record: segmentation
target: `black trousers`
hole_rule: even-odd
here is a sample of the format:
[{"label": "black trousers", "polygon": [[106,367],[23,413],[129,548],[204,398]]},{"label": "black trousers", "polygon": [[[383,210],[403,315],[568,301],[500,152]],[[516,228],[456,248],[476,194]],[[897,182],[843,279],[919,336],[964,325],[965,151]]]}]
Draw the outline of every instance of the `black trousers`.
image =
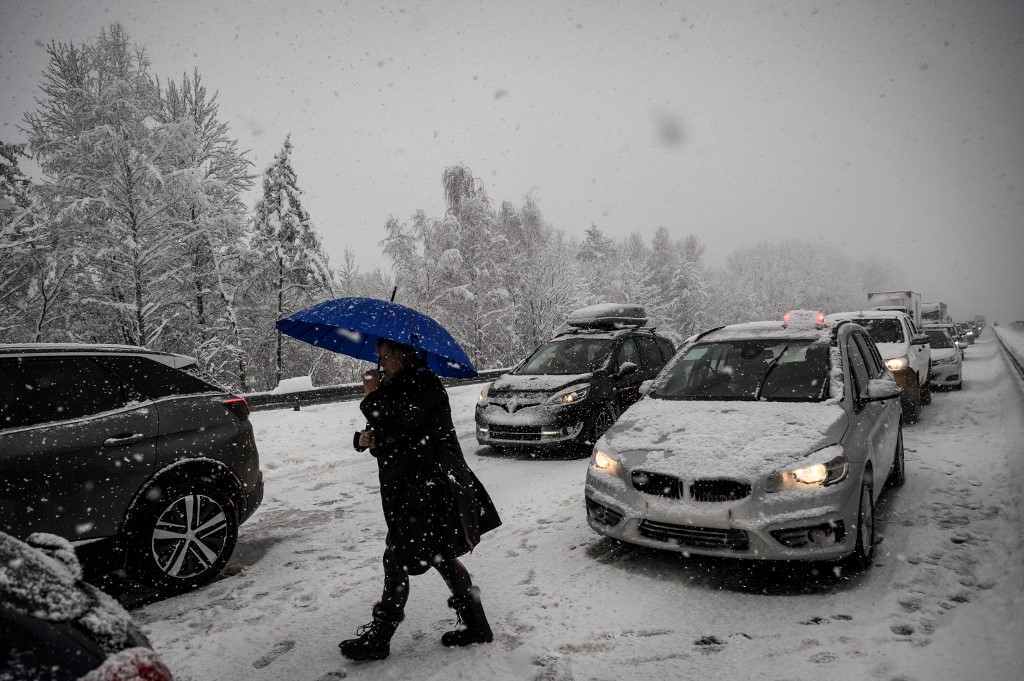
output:
[{"label": "black trousers", "polygon": [[[387,546],[382,559],[385,575],[384,587],[381,602],[387,606],[399,610],[403,610],[409,596],[409,576],[402,567],[391,546]],[[463,564],[455,557],[448,560],[433,564],[434,569],[440,574],[454,597],[469,595],[472,584],[470,574]]]}]

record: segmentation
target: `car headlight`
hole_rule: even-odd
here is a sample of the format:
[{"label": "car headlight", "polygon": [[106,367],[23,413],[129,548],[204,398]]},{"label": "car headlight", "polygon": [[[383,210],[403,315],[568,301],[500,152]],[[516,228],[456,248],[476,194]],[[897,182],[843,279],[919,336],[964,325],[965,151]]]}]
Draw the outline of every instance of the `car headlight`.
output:
[{"label": "car headlight", "polygon": [[590,384],[577,384],[566,388],[556,393],[547,400],[547,404],[553,404],[566,405],[581,401],[587,396],[590,390]]},{"label": "car headlight", "polygon": [[478,398],[478,404],[485,404],[488,398],[490,383],[483,385]]},{"label": "car headlight", "polygon": [[766,492],[776,492],[786,490],[816,489],[838,483],[846,478],[849,468],[849,462],[841,445],[835,445],[821,450],[808,457],[810,461],[818,461],[813,463],[809,462],[802,466],[777,472],[769,476],[766,488]]},{"label": "car headlight", "polygon": [[946,358],[938,359],[931,362],[932,366],[936,366],[949,365],[956,364],[958,360],[958,356],[954,354]]},{"label": "car headlight", "polygon": [[619,470],[619,463],[608,453],[600,449],[596,449],[592,459],[592,467],[597,470],[607,473],[614,476],[618,476]]},{"label": "car headlight", "polygon": [[909,366],[909,358],[905,354],[905,356],[894,358],[885,361],[885,365],[889,370],[894,372],[902,370]]}]

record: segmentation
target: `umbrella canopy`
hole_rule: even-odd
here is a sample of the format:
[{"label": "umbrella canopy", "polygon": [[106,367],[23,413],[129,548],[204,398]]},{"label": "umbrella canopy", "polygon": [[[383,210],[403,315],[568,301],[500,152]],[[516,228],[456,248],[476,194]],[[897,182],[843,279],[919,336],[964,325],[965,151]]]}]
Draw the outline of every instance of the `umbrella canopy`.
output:
[{"label": "umbrella canopy", "polygon": [[275,326],[283,333],[318,347],[372,362],[377,362],[376,341],[380,338],[388,338],[426,352],[428,365],[437,375],[455,378],[474,378],[477,373],[467,355],[447,330],[433,319],[415,310],[393,302],[363,297],[348,297],[326,301],[292,314],[278,321]]}]

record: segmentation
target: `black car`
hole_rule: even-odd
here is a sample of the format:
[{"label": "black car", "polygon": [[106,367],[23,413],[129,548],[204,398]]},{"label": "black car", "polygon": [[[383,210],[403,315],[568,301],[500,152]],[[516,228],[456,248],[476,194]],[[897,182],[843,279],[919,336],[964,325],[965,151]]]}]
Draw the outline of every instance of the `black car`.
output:
[{"label": "black car", "polygon": [[70,542],[60,537],[43,533],[31,535],[27,544],[0,531],[0,681],[53,681],[64,680],[171,681],[171,673],[152,649],[148,640],[128,614],[113,598],[82,580],[82,570]]},{"label": "black car", "polygon": [[577,310],[567,320],[570,329],[542,344],[515,368],[482,390],[475,413],[478,444],[496,447],[539,449],[592,445],[625,409],[641,397],[640,386],[645,381],[654,378],[675,351],[672,341],[645,326],[648,320],[642,307],[633,305],[603,304]]},{"label": "black car", "polygon": [[71,540],[90,576],[122,569],[161,592],[170,593],[208,583],[224,568],[234,549],[239,524],[251,516],[263,498],[263,479],[247,403],[198,374],[194,359],[127,345],[0,345],[0,530],[23,540],[34,532],[48,532]]}]

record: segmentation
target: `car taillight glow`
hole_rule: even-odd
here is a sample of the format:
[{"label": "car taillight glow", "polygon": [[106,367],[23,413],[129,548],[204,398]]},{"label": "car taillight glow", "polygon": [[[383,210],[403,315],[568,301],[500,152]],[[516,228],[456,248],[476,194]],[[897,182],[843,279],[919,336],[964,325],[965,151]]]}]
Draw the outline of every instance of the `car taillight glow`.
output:
[{"label": "car taillight glow", "polygon": [[250,412],[247,402],[244,398],[237,397],[229,399],[224,402],[225,407],[226,407],[241,420],[247,420]]}]

